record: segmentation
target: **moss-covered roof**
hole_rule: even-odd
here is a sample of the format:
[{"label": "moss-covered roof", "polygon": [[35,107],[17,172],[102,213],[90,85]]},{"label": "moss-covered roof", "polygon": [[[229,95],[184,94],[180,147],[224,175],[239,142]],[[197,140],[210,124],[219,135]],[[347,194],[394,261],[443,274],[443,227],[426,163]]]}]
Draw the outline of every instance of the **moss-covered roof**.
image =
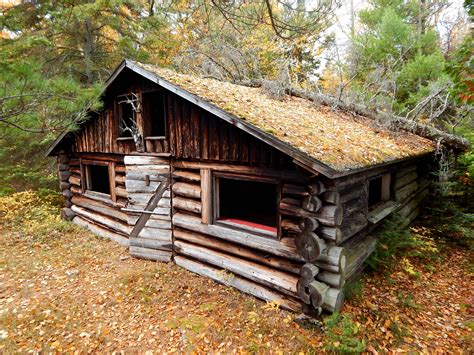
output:
[{"label": "moss-covered roof", "polygon": [[425,154],[434,151],[434,143],[428,139],[403,131],[396,132],[376,127],[371,119],[348,114],[323,105],[317,105],[311,101],[287,95],[280,100],[270,98],[259,88],[253,88],[207,78],[181,74],[171,70],[144,64],[139,64],[142,68],[183,89],[205,100],[223,110],[249,123],[255,127],[273,136],[315,159],[338,171],[351,170]]}]

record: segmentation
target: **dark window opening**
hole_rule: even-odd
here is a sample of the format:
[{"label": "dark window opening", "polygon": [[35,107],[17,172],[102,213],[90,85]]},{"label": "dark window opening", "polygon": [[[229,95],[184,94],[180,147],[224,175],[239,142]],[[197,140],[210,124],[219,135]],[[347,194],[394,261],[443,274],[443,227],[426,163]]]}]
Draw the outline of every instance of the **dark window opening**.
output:
[{"label": "dark window opening", "polygon": [[144,121],[147,128],[146,133],[147,137],[166,137],[166,115],[164,95],[163,91],[154,91],[156,92],[144,93],[143,96],[143,109]]},{"label": "dark window opening", "polygon": [[382,178],[380,175],[380,177],[373,179],[369,180],[369,186],[368,203],[369,207],[371,207],[377,204],[382,201]]},{"label": "dark window opening", "polygon": [[106,194],[110,194],[110,189],[109,170],[107,165],[94,165],[86,165],[86,169],[87,177],[86,181],[87,183],[87,190],[98,192]]},{"label": "dark window opening", "polygon": [[130,129],[136,125],[135,114],[134,110],[132,105],[126,102],[119,104],[119,137],[132,137],[132,135],[129,129]]},{"label": "dark window opening", "polygon": [[219,178],[219,184],[218,219],[240,224],[240,225],[257,228],[276,233],[278,224],[277,203],[277,184],[268,183],[245,180],[241,180],[226,178]]}]

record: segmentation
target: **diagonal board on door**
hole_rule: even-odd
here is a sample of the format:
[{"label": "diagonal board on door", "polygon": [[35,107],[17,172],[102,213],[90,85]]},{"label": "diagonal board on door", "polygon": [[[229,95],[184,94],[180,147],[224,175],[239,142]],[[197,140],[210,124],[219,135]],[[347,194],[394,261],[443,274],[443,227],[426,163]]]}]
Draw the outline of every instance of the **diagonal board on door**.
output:
[{"label": "diagonal board on door", "polygon": [[128,216],[128,224],[133,227],[130,236],[130,245],[129,252],[133,256],[152,260],[170,262],[172,254],[172,246],[170,188],[170,166],[168,160],[160,157],[126,156],[124,161],[126,166],[126,186],[129,202],[126,209]]}]

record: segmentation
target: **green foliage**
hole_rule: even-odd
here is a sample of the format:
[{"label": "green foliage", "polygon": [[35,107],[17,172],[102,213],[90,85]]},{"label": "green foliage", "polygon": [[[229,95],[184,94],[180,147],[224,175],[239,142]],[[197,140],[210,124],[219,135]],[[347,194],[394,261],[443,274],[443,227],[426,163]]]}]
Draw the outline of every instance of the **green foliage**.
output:
[{"label": "green foliage", "polygon": [[344,286],[344,294],[346,299],[349,300],[359,300],[361,297],[363,292],[364,286],[364,282],[361,280],[357,280]]},{"label": "green foliage", "polygon": [[409,256],[418,257],[434,257],[438,251],[431,241],[426,239],[407,228],[400,229],[400,225],[404,225],[406,221],[398,215],[394,215],[393,217],[386,220],[377,233],[378,238],[376,248],[367,261],[368,266],[372,269],[375,270],[381,267],[389,267],[397,258]]},{"label": "green foliage", "polygon": [[365,351],[366,346],[365,341],[360,339],[360,335],[359,325],[354,323],[349,315],[340,316],[340,313],[335,313],[324,319],[324,330],[327,340],[324,349],[328,351],[332,351],[340,353],[352,353],[356,352],[359,353]]}]

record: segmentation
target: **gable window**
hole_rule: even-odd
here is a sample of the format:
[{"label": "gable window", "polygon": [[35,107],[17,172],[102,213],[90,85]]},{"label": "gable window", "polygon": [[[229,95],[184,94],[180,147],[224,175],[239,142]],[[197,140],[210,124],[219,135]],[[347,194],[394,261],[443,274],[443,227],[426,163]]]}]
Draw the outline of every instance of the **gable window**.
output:
[{"label": "gable window", "polygon": [[83,191],[84,193],[98,197],[107,198],[115,200],[115,194],[114,192],[115,184],[113,176],[114,167],[113,163],[100,161],[81,160],[81,170],[83,185]]},{"label": "gable window", "polygon": [[159,91],[155,91],[147,92],[143,93],[142,97],[143,113],[143,117],[145,125],[145,139],[164,139],[166,136],[166,118],[165,99],[164,90]]},{"label": "gable window", "polygon": [[118,137],[123,138],[131,138],[132,134],[130,130],[132,127],[136,126],[136,113],[133,107],[133,105],[125,100],[120,100],[125,98],[125,96],[119,97],[118,108],[118,112],[119,128]]},{"label": "gable window", "polygon": [[368,185],[368,203],[369,209],[373,209],[380,205],[381,203],[389,201],[391,198],[391,173],[387,173],[382,175],[375,177],[369,180]]},{"label": "gable window", "polygon": [[214,197],[215,199],[214,204],[215,208],[214,215],[216,222],[273,236],[277,236],[278,226],[278,211],[277,207],[278,195],[278,185],[276,181],[268,180],[258,180],[250,178],[230,175],[217,175],[215,178]]}]

